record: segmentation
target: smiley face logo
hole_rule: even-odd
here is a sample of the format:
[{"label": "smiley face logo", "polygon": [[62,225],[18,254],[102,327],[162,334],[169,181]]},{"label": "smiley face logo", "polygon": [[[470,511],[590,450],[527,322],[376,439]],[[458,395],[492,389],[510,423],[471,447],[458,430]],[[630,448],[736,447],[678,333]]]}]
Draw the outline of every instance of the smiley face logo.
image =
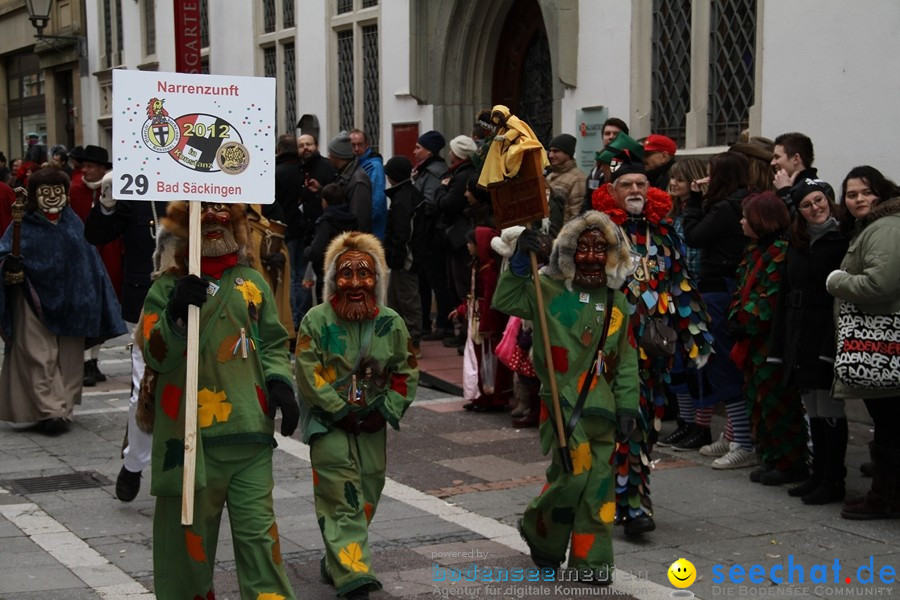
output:
[{"label": "smiley face logo", "polygon": [[667,573],[670,583],[677,588],[686,588],[692,585],[696,578],[697,573],[693,563],[681,557],[670,566]]}]

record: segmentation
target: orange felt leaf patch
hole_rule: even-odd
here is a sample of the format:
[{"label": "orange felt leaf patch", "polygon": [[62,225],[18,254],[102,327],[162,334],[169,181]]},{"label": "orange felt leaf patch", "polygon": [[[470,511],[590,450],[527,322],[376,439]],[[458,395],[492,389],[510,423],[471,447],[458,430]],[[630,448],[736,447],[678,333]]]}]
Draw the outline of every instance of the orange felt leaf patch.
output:
[{"label": "orange felt leaf patch", "polygon": [[367,502],[364,505],[364,510],[366,517],[367,522],[371,522],[374,512],[374,507],[371,503]]},{"label": "orange felt leaf patch", "polygon": [[221,363],[227,362],[236,358],[241,354],[239,350],[236,354],[234,351],[235,346],[237,345],[240,339],[240,335],[228,335],[223,339],[218,348],[217,353],[217,361]]},{"label": "orange felt leaf patch", "polygon": [[302,351],[309,350],[311,342],[311,338],[308,334],[303,334],[297,338],[295,352],[297,354]]},{"label": "orange felt leaf patch", "polygon": [[194,533],[189,529],[185,529],[185,540],[187,552],[191,559],[198,562],[206,562],[207,558],[205,552],[202,537]]},{"label": "orange felt leaf patch", "polygon": [[277,524],[274,521],[268,532],[269,537],[273,540],[272,555],[273,563],[278,565],[282,564],[282,557],[280,549],[280,537],[278,531]]},{"label": "orange felt leaf patch", "polygon": [[595,534],[583,534],[572,532],[572,555],[577,558],[582,560],[586,559],[595,539]]},{"label": "orange felt leaf patch", "polygon": [[317,472],[315,468],[313,468],[312,471],[312,478],[314,487],[319,485],[319,477]]},{"label": "orange felt leaf patch", "polygon": [[182,389],[172,384],[166,384],[163,390],[161,400],[162,411],[173,421],[177,420],[180,410],[180,401],[182,393]]},{"label": "orange felt leaf patch", "polygon": [[226,401],[227,396],[224,390],[216,392],[205,388],[199,391],[197,395],[198,411],[198,426],[202,428],[210,427],[214,421],[221,423],[227,422],[232,409],[232,404]]},{"label": "orange felt leaf patch", "polygon": [[159,317],[158,313],[150,313],[148,314],[144,314],[142,319],[143,323],[143,327],[142,329],[143,335],[143,339],[145,340],[149,339],[151,331],[155,325],[158,321]]}]

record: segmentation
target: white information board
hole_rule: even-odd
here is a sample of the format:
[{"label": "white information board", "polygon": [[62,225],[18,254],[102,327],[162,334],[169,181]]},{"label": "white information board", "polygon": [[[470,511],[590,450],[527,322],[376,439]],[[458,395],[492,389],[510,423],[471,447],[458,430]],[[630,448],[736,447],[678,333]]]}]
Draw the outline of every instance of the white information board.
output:
[{"label": "white information board", "polygon": [[113,197],[118,200],[181,200],[215,202],[239,202],[268,204],[274,202],[275,118],[275,79],[239,76],[186,74],[115,69],[113,73]]}]

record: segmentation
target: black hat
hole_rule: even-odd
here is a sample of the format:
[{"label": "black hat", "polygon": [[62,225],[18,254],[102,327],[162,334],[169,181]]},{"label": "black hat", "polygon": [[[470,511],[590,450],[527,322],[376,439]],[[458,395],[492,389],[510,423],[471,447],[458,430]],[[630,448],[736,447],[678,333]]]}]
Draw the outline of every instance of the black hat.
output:
[{"label": "black hat", "polygon": [[98,164],[105,166],[108,169],[113,167],[109,159],[108,151],[100,146],[88,145],[83,150],[78,156],[72,156],[77,160],[81,162],[86,162]]},{"label": "black hat", "polygon": [[408,158],[402,155],[398,155],[391,158],[385,163],[384,168],[385,175],[392,181],[397,184],[410,179],[412,169],[412,165]]},{"label": "black hat", "polygon": [[576,138],[569,134],[563,133],[553,138],[549,143],[548,148],[556,148],[571,157],[574,157],[576,145]]},{"label": "black hat", "polygon": [[790,191],[790,195],[793,202],[798,206],[807,195],[815,191],[821,191],[831,202],[835,202],[835,194],[831,185],[824,180],[808,178],[796,181]]},{"label": "black hat", "polygon": [[446,145],[446,141],[444,137],[439,131],[431,130],[421,135],[417,140],[418,144],[436,156],[440,151]]},{"label": "black hat", "polygon": [[629,174],[646,174],[643,163],[625,162],[610,175],[609,183],[613,183],[621,176]]}]

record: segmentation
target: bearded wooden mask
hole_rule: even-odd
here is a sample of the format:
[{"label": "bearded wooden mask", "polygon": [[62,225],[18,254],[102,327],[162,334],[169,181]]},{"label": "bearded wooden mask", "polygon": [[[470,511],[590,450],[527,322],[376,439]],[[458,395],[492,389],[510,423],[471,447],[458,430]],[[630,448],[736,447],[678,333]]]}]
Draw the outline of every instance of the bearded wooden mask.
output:
[{"label": "bearded wooden mask", "polygon": [[575,266],[575,275],[573,279],[573,284],[583,288],[599,288],[605,285],[607,280],[606,269],[608,246],[608,242],[600,229],[587,229],[581,233],[578,239],[573,258]]},{"label": "bearded wooden mask", "polygon": [[364,251],[352,249],[342,253],[337,259],[335,275],[335,294],[332,299],[332,305],[336,313],[343,319],[349,321],[358,321],[369,320],[375,317],[377,313],[376,288],[376,267],[374,258]]}]

